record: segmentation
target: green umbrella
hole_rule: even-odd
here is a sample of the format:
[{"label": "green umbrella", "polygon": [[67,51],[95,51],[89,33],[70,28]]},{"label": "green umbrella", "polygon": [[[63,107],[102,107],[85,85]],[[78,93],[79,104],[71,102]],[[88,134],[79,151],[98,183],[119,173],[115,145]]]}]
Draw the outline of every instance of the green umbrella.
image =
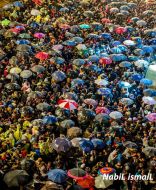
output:
[{"label": "green umbrella", "polygon": [[27,39],[31,38],[30,34],[26,33],[23,33],[18,36],[21,38],[29,38]]},{"label": "green umbrella", "polygon": [[2,22],[1,20],[1,25],[4,26],[8,26],[10,24],[10,20],[6,19],[5,18]]}]

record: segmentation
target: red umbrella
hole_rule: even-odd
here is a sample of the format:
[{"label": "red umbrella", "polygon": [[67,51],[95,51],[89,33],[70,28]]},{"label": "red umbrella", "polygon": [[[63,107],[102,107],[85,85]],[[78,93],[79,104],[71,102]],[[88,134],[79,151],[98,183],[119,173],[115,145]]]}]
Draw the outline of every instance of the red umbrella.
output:
[{"label": "red umbrella", "polygon": [[104,113],[109,114],[110,113],[109,109],[108,109],[105,107],[97,107],[96,110],[96,114]]},{"label": "red umbrella", "polygon": [[72,110],[77,109],[78,105],[74,100],[65,99],[63,100],[59,100],[58,103],[59,107],[62,108]]},{"label": "red umbrella", "polygon": [[45,60],[48,59],[49,56],[48,53],[44,52],[40,52],[36,54],[35,57],[41,60]]},{"label": "red umbrella", "polygon": [[118,34],[122,34],[126,32],[128,30],[126,28],[122,27],[117,27],[115,30],[116,33]]},{"label": "red umbrella", "polygon": [[82,179],[79,179],[76,181],[79,186],[81,186],[81,187],[86,189],[87,187],[87,189],[93,187],[95,185],[95,181],[93,177],[89,175],[88,175]]},{"label": "red umbrella", "polygon": [[42,5],[43,1],[42,3],[42,0],[31,0],[37,5]]},{"label": "red umbrella", "polygon": [[107,18],[104,18],[100,21],[103,23],[111,23],[111,20]]},{"label": "red umbrella", "polygon": [[35,32],[34,37],[40,39],[45,37],[45,34],[41,33],[36,33]]},{"label": "red umbrella", "polygon": [[8,31],[10,31],[17,34],[21,32],[16,28],[12,28]]},{"label": "red umbrella", "polygon": [[112,63],[112,59],[108,57],[104,57],[106,58],[101,58],[99,61],[100,64],[104,65],[111,64]]}]

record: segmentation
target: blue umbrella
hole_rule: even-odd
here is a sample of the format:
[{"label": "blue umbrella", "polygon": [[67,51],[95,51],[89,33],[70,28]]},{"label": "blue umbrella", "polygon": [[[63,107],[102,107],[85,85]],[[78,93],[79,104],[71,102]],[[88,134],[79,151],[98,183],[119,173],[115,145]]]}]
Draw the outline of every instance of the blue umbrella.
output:
[{"label": "blue umbrella", "polygon": [[77,66],[81,66],[85,64],[85,60],[83,59],[75,59],[73,62],[73,64]]},{"label": "blue umbrella", "polygon": [[83,43],[84,41],[84,39],[80,37],[74,37],[71,39],[77,43]]},{"label": "blue umbrella", "polygon": [[93,64],[89,66],[89,69],[93,71],[99,73],[97,72],[101,72],[101,68],[100,68],[96,65]]},{"label": "blue umbrella", "polygon": [[82,79],[76,78],[78,79],[73,79],[71,83],[72,86],[75,86],[84,85],[84,81]]},{"label": "blue umbrella", "polygon": [[61,169],[52,169],[54,170],[50,170],[47,174],[48,175],[48,179],[56,183],[60,183],[59,184],[66,182],[67,178],[67,175],[65,171]]},{"label": "blue umbrella", "polygon": [[145,85],[148,86],[152,85],[153,84],[152,80],[144,78],[140,80],[140,83]]},{"label": "blue umbrella", "polygon": [[100,58],[105,57],[109,57],[109,54],[107,53],[101,53],[100,56]]},{"label": "blue umbrella", "polygon": [[19,1],[17,1],[12,4],[16,7],[23,7],[23,3]]},{"label": "blue umbrella", "polygon": [[39,24],[35,22],[32,22],[30,25],[30,27],[35,28],[39,27]]},{"label": "blue umbrella", "polygon": [[127,61],[122,61],[119,65],[119,66],[124,68],[128,68],[132,66],[132,63],[131,63]]},{"label": "blue umbrella", "polygon": [[103,27],[104,26],[100,23],[95,23],[97,22],[93,23],[92,22],[92,26],[93,26],[95,30],[101,30]]},{"label": "blue umbrella", "polygon": [[65,45],[70,46],[76,46],[78,44],[74,41],[72,40],[68,40],[62,43]]},{"label": "blue umbrella", "polygon": [[124,45],[118,45],[118,48],[123,52],[127,52],[128,50],[128,48]]},{"label": "blue umbrella", "polygon": [[56,63],[60,65],[64,63],[65,61],[63,58],[59,57],[58,56],[55,60]]},{"label": "blue umbrella", "polygon": [[156,37],[156,31],[151,29],[147,30],[145,30],[144,33],[149,36],[152,37]]},{"label": "blue umbrella", "polygon": [[88,140],[83,139],[81,140],[80,140],[79,144],[81,149],[85,152],[91,152],[94,148],[94,146],[92,142]]},{"label": "blue umbrella", "polygon": [[117,46],[121,44],[121,42],[119,41],[114,41],[110,43],[113,45],[111,46]]},{"label": "blue umbrella", "polygon": [[111,94],[111,90],[108,88],[99,88],[97,91],[98,94],[101,95],[106,95],[104,96]]},{"label": "blue umbrella", "polygon": [[93,143],[95,149],[103,149],[105,146],[104,142],[100,139],[95,138],[90,141]]},{"label": "blue umbrella", "polygon": [[135,56],[128,56],[128,60],[131,61],[135,61],[139,60],[139,57]]},{"label": "blue umbrella", "polygon": [[111,39],[111,34],[109,33],[102,33],[99,35],[103,38],[107,39]]},{"label": "blue umbrella", "polygon": [[134,22],[136,22],[140,20],[138,17],[134,17],[130,19]]},{"label": "blue umbrella", "polygon": [[144,55],[145,52],[141,49],[138,48],[134,50],[135,55],[141,56],[139,55]]},{"label": "blue umbrella", "polygon": [[115,47],[111,49],[111,52],[114,54],[121,54],[122,52],[122,50],[117,47]]},{"label": "blue umbrella", "polygon": [[153,48],[150,46],[143,46],[142,49],[145,53],[152,53],[153,52]]},{"label": "blue umbrella", "polygon": [[16,44],[20,45],[23,44],[30,44],[30,41],[28,40],[23,39],[22,40],[18,40],[17,39]]},{"label": "blue umbrella", "polygon": [[156,45],[156,38],[153,38],[149,40],[150,44],[152,45]]},{"label": "blue umbrella", "polygon": [[48,115],[50,116],[45,116],[43,119],[43,124],[48,125],[50,125],[56,123],[58,121],[56,117],[52,115]]},{"label": "blue umbrella", "polygon": [[100,37],[96,34],[91,33],[90,35],[89,33],[87,37],[89,38],[98,39]]},{"label": "blue umbrella", "polygon": [[126,26],[125,28],[126,28],[128,32],[132,32],[135,31],[135,28],[134,28],[130,26]]},{"label": "blue umbrella", "polygon": [[112,60],[116,62],[123,61],[127,60],[127,56],[123,54],[111,54],[111,56]]},{"label": "blue umbrella", "polygon": [[156,90],[150,89],[145,89],[143,92],[145,96],[149,96],[152,97],[156,96]]},{"label": "blue umbrella", "polygon": [[66,7],[61,8],[59,11],[62,12],[68,12],[70,10]]},{"label": "blue umbrella", "polygon": [[131,84],[125,81],[120,81],[119,83],[119,87],[122,88],[126,87],[129,88],[131,87]]},{"label": "blue umbrella", "polygon": [[141,74],[135,73],[137,74],[133,74],[131,77],[132,80],[136,81],[140,81],[143,77]]},{"label": "blue umbrella", "polygon": [[93,56],[89,56],[89,59],[88,57],[89,61],[94,62],[98,62],[99,60],[99,56],[95,55],[91,55]]}]

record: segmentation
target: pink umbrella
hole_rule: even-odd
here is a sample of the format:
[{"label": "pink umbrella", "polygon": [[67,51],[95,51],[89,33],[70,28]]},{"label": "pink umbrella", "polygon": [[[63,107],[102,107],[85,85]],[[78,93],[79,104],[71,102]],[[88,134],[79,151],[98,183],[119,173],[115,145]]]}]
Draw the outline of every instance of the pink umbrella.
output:
[{"label": "pink umbrella", "polygon": [[118,34],[122,34],[126,32],[128,30],[126,28],[122,27],[117,27],[115,30],[116,33]]},{"label": "pink umbrella", "polygon": [[103,23],[111,23],[111,20],[107,18],[104,18],[100,21]]},{"label": "pink umbrella", "polygon": [[20,31],[16,28],[12,28],[8,31],[10,31],[16,34],[20,33]]},{"label": "pink umbrella", "polygon": [[44,52],[40,52],[36,54],[35,57],[41,60],[45,60],[48,59],[49,55],[48,53]]},{"label": "pink umbrella", "polygon": [[71,110],[77,109],[78,105],[74,100],[65,99],[63,100],[59,100],[58,103],[59,107],[62,108],[66,109]]},{"label": "pink umbrella", "polygon": [[84,102],[85,103],[89,105],[96,106],[97,106],[98,102],[96,100],[92,99],[85,99]]},{"label": "pink umbrella", "polygon": [[52,48],[52,49],[57,50],[58,50],[58,51],[62,49],[64,47],[60,44],[56,45],[55,44]]},{"label": "pink umbrella", "polygon": [[142,99],[145,104],[151,105],[155,105],[156,103],[155,99],[152,97],[148,96],[144,96]]},{"label": "pink umbrella", "polygon": [[96,110],[96,114],[102,113],[109,114],[110,113],[109,109],[108,109],[105,107],[98,107],[94,110]]},{"label": "pink umbrella", "polygon": [[34,36],[36,38],[41,39],[45,37],[45,34],[41,33],[35,33]]},{"label": "pink umbrella", "polygon": [[156,113],[151,113],[146,116],[146,117],[149,121],[154,122],[156,122]]}]

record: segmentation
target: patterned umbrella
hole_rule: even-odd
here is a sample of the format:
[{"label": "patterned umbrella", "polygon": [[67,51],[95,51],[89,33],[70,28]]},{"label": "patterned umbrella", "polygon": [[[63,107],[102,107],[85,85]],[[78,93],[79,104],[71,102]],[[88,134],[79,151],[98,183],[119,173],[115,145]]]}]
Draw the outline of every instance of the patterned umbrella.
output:
[{"label": "patterned umbrella", "polygon": [[66,100],[59,100],[58,103],[59,107],[62,108],[67,109],[71,111],[72,110],[77,109],[78,105],[74,100],[64,99]]},{"label": "patterned umbrella", "polygon": [[109,175],[115,173],[115,169],[114,169],[110,167],[105,167],[100,169],[99,168],[98,174],[101,175],[105,175],[103,174]]},{"label": "patterned umbrella", "polygon": [[70,141],[66,138],[60,137],[59,137],[55,139],[52,144],[53,148],[58,152],[66,152],[70,149],[72,145]]},{"label": "patterned umbrella", "polygon": [[110,95],[111,94],[111,90],[108,88],[99,88],[97,91],[98,94],[104,96]]}]

